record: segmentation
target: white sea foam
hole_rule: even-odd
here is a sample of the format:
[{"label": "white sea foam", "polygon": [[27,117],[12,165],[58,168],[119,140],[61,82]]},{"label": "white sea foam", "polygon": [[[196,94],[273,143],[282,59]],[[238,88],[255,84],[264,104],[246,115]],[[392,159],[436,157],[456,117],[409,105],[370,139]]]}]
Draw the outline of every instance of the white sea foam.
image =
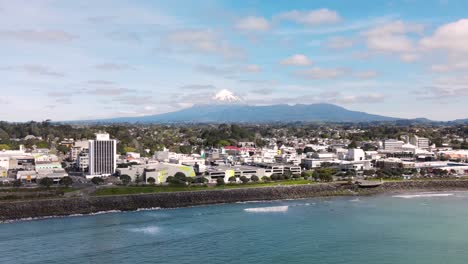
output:
[{"label": "white sea foam", "polygon": [[17,219],[7,220],[0,221],[0,224],[12,223],[16,222],[29,221],[42,220],[58,218],[78,217],[89,216],[90,216],[113,213],[120,213],[123,211],[117,210],[110,210],[106,211],[101,211],[92,213],[84,214],[73,214],[60,216],[56,216],[52,215],[53,216],[34,217],[30,217]]},{"label": "white sea foam", "polygon": [[417,194],[413,194],[399,195],[395,195],[391,197],[400,198],[408,199],[419,198],[438,197],[447,197],[452,196],[455,194],[453,193],[421,193]]},{"label": "white sea foam", "polygon": [[140,208],[136,210],[137,212],[142,211],[150,211],[159,210],[162,208],[158,207],[151,207],[149,208]]},{"label": "white sea foam", "polygon": [[129,231],[134,232],[147,234],[152,235],[159,233],[160,229],[159,227],[155,226],[146,226],[148,227],[134,228],[129,229]]},{"label": "white sea foam", "polygon": [[362,201],[358,198],[357,198],[350,200],[350,202],[358,202]]},{"label": "white sea foam", "polygon": [[258,213],[262,213],[279,212],[284,212],[288,211],[289,206],[274,206],[272,207],[265,207],[251,208],[247,208],[243,210],[247,212]]}]

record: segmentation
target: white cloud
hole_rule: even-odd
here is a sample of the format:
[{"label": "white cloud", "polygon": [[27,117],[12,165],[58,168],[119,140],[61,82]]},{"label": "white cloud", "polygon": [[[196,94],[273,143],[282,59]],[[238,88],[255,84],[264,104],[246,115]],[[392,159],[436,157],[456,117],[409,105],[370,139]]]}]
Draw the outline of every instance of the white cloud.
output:
[{"label": "white cloud", "polygon": [[131,69],[131,67],[130,66],[126,64],[112,63],[102,63],[104,64],[99,64],[95,65],[95,68],[106,71],[119,71]]},{"label": "white cloud", "polygon": [[400,59],[404,62],[411,63],[416,61],[420,59],[420,56],[418,54],[414,53],[407,53],[400,55]]},{"label": "white cloud", "polygon": [[444,76],[435,78],[430,86],[415,91],[413,92],[422,99],[427,99],[436,101],[441,102],[445,102],[448,100],[455,100],[460,99],[460,97],[468,97],[468,77],[461,75],[455,75],[453,76]]},{"label": "white cloud", "polygon": [[96,88],[87,90],[87,92],[93,95],[112,96],[119,95],[127,93],[135,93],[135,91],[130,89],[117,87],[98,87]]},{"label": "white cloud", "polygon": [[356,72],[355,75],[357,78],[364,79],[368,79],[372,78],[377,77],[378,73],[375,71],[364,71],[360,72]]},{"label": "white cloud", "polygon": [[14,66],[0,67],[0,71],[16,71],[25,72],[29,74],[53,77],[63,77],[66,75],[62,72],[60,72],[52,69],[47,66],[35,64],[27,64],[19,66]]},{"label": "white cloud", "polygon": [[277,17],[278,19],[291,21],[302,24],[313,26],[324,24],[333,24],[341,21],[341,18],[337,12],[329,9],[324,8],[320,9],[308,11],[301,11],[295,10],[279,14]]},{"label": "white cloud", "polygon": [[244,31],[256,32],[260,32],[267,31],[270,29],[270,24],[267,19],[266,19],[262,17],[249,16],[239,20],[236,22],[235,27],[236,29]]},{"label": "white cloud", "polygon": [[346,74],[350,72],[350,70],[349,69],[341,68],[331,68],[327,69],[323,68],[315,67],[310,69],[299,71],[298,74],[308,79],[333,79],[342,77]]},{"label": "white cloud", "polygon": [[343,49],[352,47],[355,43],[355,42],[353,39],[341,37],[333,37],[329,39],[328,40],[325,44],[326,47],[330,49]]},{"label": "white cloud", "polygon": [[302,54],[295,54],[285,59],[280,62],[283,65],[302,66],[307,66],[312,65],[312,61],[306,56]]},{"label": "white cloud", "polygon": [[440,26],[436,30],[432,36],[424,38],[420,41],[421,46],[426,49],[437,49],[444,50],[451,53],[468,53],[468,19],[460,19],[460,20]]},{"label": "white cloud", "polygon": [[450,61],[450,62],[443,64],[436,64],[431,66],[431,70],[435,72],[444,73],[448,72],[463,71],[468,70],[468,62],[466,61]]},{"label": "white cloud", "polygon": [[362,95],[347,95],[337,99],[336,102],[343,104],[348,104],[375,103],[384,101],[385,97],[385,95],[378,93],[370,93],[372,94]]},{"label": "white cloud", "polygon": [[77,36],[61,30],[41,30],[43,31],[35,30],[0,30],[0,39],[7,40],[17,40],[27,42],[55,43],[60,42],[70,42],[77,38]]},{"label": "white cloud", "polygon": [[362,34],[366,37],[366,43],[369,49],[373,51],[380,52],[403,53],[408,53],[414,50],[414,41],[407,35],[413,33],[421,34],[424,30],[424,26],[419,24],[407,23],[400,21],[395,21],[382,25],[378,26]]},{"label": "white cloud", "polygon": [[255,73],[261,72],[262,70],[262,68],[258,65],[254,64],[250,64],[250,65],[245,66],[245,71]]},{"label": "white cloud", "polygon": [[233,47],[216,32],[209,30],[200,30],[194,29],[192,30],[184,30],[174,31],[167,35],[162,41],[164,47],[170,50],[192,52],[206,53],[222,55],[227,58],[236,58],[243,57],[244,53],[241,49]]}]

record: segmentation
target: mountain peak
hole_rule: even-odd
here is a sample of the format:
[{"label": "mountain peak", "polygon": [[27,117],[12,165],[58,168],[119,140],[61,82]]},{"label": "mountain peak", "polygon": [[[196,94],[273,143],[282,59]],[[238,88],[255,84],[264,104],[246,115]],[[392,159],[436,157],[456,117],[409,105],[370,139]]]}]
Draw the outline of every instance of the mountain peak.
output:
[{"label": "mountain peak", "polygon": [[222,89],[224,90],[219,91],[212,99],[220,103],[237,103],[242,101],[240,97],[237,96],[232,92],[226,89]]}]

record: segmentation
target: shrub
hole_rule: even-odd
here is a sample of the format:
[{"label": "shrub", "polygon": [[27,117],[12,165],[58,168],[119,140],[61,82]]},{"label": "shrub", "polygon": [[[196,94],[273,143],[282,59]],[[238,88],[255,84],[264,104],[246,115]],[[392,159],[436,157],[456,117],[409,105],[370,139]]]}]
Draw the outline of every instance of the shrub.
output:
[{"label": "shrub", "polygon": [[281,176],[285,177],[283,178],[287,180],[292,178],[292,173],[289,171],[284,171],[283,175]]},{"label": "shrub", "polygon": [[229,177],[228,181],[231,183],[235,183],[237,180],[235,176],[230,176],[232,177]]},{"label": "shrub", "polygon": [[63,177],[59,182],[59,184],[68,188],[69,186],[73,184],[73,181],[71,177],[67,176],[65,177]]},{"label": "shrub", "polygon": [[224,178],[218,178],[217,181],[216,180],[218,186],[225,185]]},{"label": "shrub", "polygon": [[179,185],[186,185],[186,179],[184,178],[180,178],[180,176],[178,177],[173,176],[169,176],[168,178],[167,176],[166,182],[170,184]]},{"label": "shrub", "polygon": [[204,177],[197,177],[194,179],[194,183],[199,183],[203,184],[208,182],[208,179]]},{"label": "shrub", "polygon": [[16,180],[13,182],[13,186],[17,188],[21,187],[22,183],[21,180]]},{"label": "shrub", "polygon": [[149,177],[147,180],[148,183],[151,184],[155,184],[156,180],[152,177]]},{"label": "shrub", "polygon": [[279,174],[272,174],[270,178],[271,178],[272,182],[273,181],[279,180],[280,176]]},{"label": "shrub", "polygon": [[186,177],[185,179],[185,183],[186,181],[189,185],[190,184],[194,182],[194,178],[190,177]]},{"label": "shrub", "polygon": [[123,174],[125,175],[121,175],[119,178],[124,185],[128,185],[131,181],[131,177],[129,175]]},{"label": "shrub", "polygon": [[44,187],[49,188],[50,188],[50,186],[54,183],[53,180],[53,179],[46,177],[41,179],[40,178],[39,184]]},{"label": "shrub", "polygon": [[254,175],[252,176],[251,176],[250,180],[253,182],[258,182],[260,180],[258,176]]},{"label": "shrub", "polygon": [[181,172],[177,172],[174,176],[176,178],[181,179],[185,179],[186,177],[186,175],[185,174]]},{"label": "shrub", "polygon": [[249,180],[246,176],[241,176],[240,179],[242,182],[242,183],[246,183],[250,181]]},{"label": "shrub", "polygon": [[174,177],[172,176],[170,176],[166,178],[166,182],[169,183],[171,183],[174,179]]},{"label": "shrub", "polygon": [[263,182],[268,182],[272,180],[268,177],[268,176],[264,176],[261,178]]},{"label": "shrub", "polygon": [[312,177],[313,177],[313,172],[311,171],[303,171],[301,174],[301,176],[305,178],[306,179]]},{"label": "shrub", "polygon": [[100,185],[100,184],[104,183],[104,180],[100,177],[93,177],[91,181],[92,183],[96,185]]}]

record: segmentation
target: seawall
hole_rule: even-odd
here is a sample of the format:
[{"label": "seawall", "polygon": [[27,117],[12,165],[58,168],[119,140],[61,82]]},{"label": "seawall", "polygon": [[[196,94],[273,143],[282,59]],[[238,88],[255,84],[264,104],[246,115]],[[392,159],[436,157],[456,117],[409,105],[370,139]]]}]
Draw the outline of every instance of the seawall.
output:
[{"label": "seawall", "polygon": [[0,202],[0,221],[51,216],[64,216],[76,214],[89,214],[104,211],[118,210],[123,211],[130,211],[145,208],[169,208],[213,204],[265,200],[295,199],[326,196],[355,195],[367,195],[383,193],[391,193],[417,191],[431,191],[468,190],[468,180],[451,180],[443,181],[421,181],[387,182],[377,188],[369,189],[360,189],[352,185],[341,185],[336,183],[270,187],[215,190],[186,192],[176,192],[130,195],[77,197],[26,201]]}]

